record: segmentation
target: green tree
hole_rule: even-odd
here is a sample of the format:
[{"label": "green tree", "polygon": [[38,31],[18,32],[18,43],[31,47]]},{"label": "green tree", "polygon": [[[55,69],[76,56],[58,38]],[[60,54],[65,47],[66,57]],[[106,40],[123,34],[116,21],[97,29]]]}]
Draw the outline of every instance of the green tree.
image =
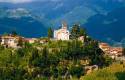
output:
[{"label": "green tree", "polygon": [[78,24],[74,24],[71,31],[71,39],[75,39],[79,37],[80,27],[80,25]]},{"label": "green tree", "polygon": [[9,35],[6,31],[5,33],[4,31],[3,36],[5,36]]},{"label": "green tree", "polygon": [[105,58],[105,62],[104,65],[106,66],[110,66],[108,65],[112,64],[112,62],[113,62],[111,57],[107,56],[103,57]]},{"label": "green tree", "polygon": [[15,31],[17,30],[14,30],[10,33],[14,36],[17,36],[19,34]]},{"label": "green tree", "polygon": [[52,38],[53,36],[53,31],[51,27],[48,29],[48,38]]},{"label": "green tree", "polygon": [[76,78],[80,78],[80,75],[81,77],[84,73],[84,70],[82,66],[76,66],[72,65],[69,70],[69,73],[73,76],[78,77]]},{"label": "green tree", "polygon": [[23,39],[20,37],[18,41],[18,46],[21,46],[22,48],[23,44]]},{"label": "green tree", "polygon": [[47,47],[44,47],[42,51],[42,53],[41,60],[42,58],[41,62],[42,60],[42,65],[40,66],[45,67],[49,66],[48,63],[48,55],[49,53]]},{"label": "green tree", "polygon": [[123,54],[125,57],[125,48],[123,48]]},{"label": "green tree", "polygon": [[18,56],[23,57],[25,54],[25,49],[23,48],[19,48],[16,53]]},{"label": "green tree", "polygon": [[79,36],[85,36],[86,34],[86,33],[85,29],[81,28],[80,29]]},{"label": "green tree", "polygon": [[29,64],[33,66],[40,66],[41,64],[41,59],[37,49],[33,48],[32,51],[31,56],[29,60]]},{"label": "green tree", "polygon": [[57,78],[58,76],[58,70],[54,65],[51,70],[51,74],[52,73],[54,78]]}]

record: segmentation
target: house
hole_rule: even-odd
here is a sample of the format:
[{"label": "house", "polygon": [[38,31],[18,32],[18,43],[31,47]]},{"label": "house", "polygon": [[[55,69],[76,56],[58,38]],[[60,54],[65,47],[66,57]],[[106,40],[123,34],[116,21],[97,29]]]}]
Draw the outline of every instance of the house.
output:
[{"label": "house", "polygon": [[25,41],[31,44],[35,43],[37,40],[36,38],[25,38]]},{"label": "house", "polygon": [[46,39],[42,39],[38,41],[40,42],[38,43],[44,44],[48,42],[48,40]]},{"label": "house", "polygon": [[121,47],[113,47],[111,48],[110,49],[110,54],[113,55],[118,56],[122,56],[123,54],[123,48]]},{"label": "house", "polygon": [[10,35],[1,36],[1,45],[5,46],[6,47],[17,48],[18,47],[18,43],[20,38],[19,36],[14,36],[10,34]]},{"label": "house", "polygon": [[102,51],[108,54],[109,52],[110,54],[110,45],[106,43],[99,43],[99,48],[103,50]]},{"label": "house", "polygon": [[116,57],[124,55],[123,54],[123,48],[121,47],[113,47],[109,45],[106,43],[99,43],[100,50],[101,48],[102,50],[105,54],[112,56],[110,57]]},{"label": "house", "polygon": [[58,30],[54,30],[54,38],[57,40],[69,40],[70,33],[68,29],[67,30],[67,25],[68,24],[64,23],[62,24],[62,28]]}]

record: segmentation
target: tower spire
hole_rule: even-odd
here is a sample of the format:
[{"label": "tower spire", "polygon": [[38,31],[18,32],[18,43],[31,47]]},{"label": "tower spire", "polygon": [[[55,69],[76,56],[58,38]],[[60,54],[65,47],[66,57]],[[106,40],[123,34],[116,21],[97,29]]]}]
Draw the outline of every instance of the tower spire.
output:
[{"label": "tower spire", "polygon": [[64,20],[62,23],[62,27],[63,29],[67,29],[67,24]]}]

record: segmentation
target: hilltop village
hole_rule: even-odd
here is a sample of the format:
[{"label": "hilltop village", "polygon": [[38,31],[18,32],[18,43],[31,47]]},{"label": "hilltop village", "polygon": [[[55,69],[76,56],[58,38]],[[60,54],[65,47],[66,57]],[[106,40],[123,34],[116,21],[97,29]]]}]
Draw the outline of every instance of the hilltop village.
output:
[{"label": "hilltop village", "polygon": [[[37,79],[35,80],[46,78],[45,80],[47,79],[52,80],[61,78],[61,80],[65,80],[69,79],[72,80],[74,76],[75,77],[79,79],[83,76],[89,74],[93,71],[97,71],[99,69],[110,65],[114,62],[118,61],[123,62],[125,61],[124,54],[125,56],[124,48],[120,47],[113,47],[111,46],[107,43],[101,42],[93,39],[86,33],[85,29],[81,28],[80,25],[74,24],[71,31],[68,30],[68,27],[66,23],[62,23],[62,25],[60,29],[56,30],[52,30],[52,28],[48,28],[48,35],[47,37],[39,38],[27,38],[20,36],[15,32],[11,34],[5,34],[0,36],[0,63],[1,67],[3,71],[0,71],[1,75],[4,76],[5,74],[9,74],[7,79],[25,79],[32,80]],[[16,78],[14,73],[12,72],[15,71],[16,73],[16,70],[20,70],[22,72],[17,72],[18,76]],[[2,78],[2,79],[6,79],[6,77],[6,76]],[[9,70],[10,72],[9,73],[5,70]],[[9,75],[14,76],[10,78],[11,77]]]},{"label": "hilltop village", "polygon": [[[34,42],[39,42],[41,44],[47,43],[47,39],[45,38],[46,39],[42,38],[44,39],[34,38],[27,38],[20,36],[12,34],[7,34],[9,35],[4,35],[0,36],[0,41],[1,45],[2,45],[7,48],[7,47],[16,48],[20,48],[19,42],[21,41],[23,42],[27,42],[31,44],[36,43]],[[61,29],[56,30],[55,29],[53,33],[52,31],[50,35],[52,34],[51,40],[59,40],[66,41],[70,40],[68,41],[72,40],[70,38],[70,31],[69,31],[66,23],[64,22],[63,21]],[[100,48],[101,49],[103,49],[101,50],[105,52],[104,53],[112,57],[112,58],[120,56],[124,55],[123,54],[123,48],[121,47],[113,47],[108,44],[109,43],[99,42],[99,44],[98,44]],[[80,37],[79,35],[78,40],[84,42],[85,38],[85,36],[83,35],[81,36]]]}]

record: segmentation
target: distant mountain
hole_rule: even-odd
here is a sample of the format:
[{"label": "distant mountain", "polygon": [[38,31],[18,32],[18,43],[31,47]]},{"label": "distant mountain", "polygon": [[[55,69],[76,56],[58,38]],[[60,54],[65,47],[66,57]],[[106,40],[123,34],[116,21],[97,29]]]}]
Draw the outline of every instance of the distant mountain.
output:
[{"label": "distant mountain", "polygon": [[125,43],[125,42],[123,42],[123,39],[125,39],[125,31],[124,33],[125,27],[125,15],[120,15],[122,14],[120,13],[125,14],[125,7],[120,7],[122,8],[118,8],[110,12],[106,15],[102,15],[98,14],[93,16],[94,17],[89,18],[87,23],[84,25],[88,26],[86,27],[91,36],[95,37],[93,38],[102,39],[100,40],[108,42],[114,44],[116,43],[113,43],[113,41],[116,42],[114,41],[120,42]]},{"label": "distant mountain", "polygon": [[15,30],[21,35],[27,37],[38,37],[45,36],[46,34],[47,29],[46,28],[44,24],[35,16],[34,16],[27,11],[27,10],[20,8],[16,9],[0,9],[0,34],[4,34],[2,33],[7,32],[9,33],[14,30]]},{"label": "distant mountain", "polygon": [[24,8],[30,10],[32,14],[34,14],[47,21],[50,26],[51,23],[54,27],[56,26],[58,27],[60,23],[60,21],[64,20],[68,22],[70,24],[72,24],[76,22],[83,23],[85,23],[89,17],[90,17],[97,14],[105,14],[110,11],[118,7],[119,7],[123,6],[125,1],[124,2],[121,0],[55,0],[57,1],[49,0],[46,0],[42,1],[26,3],[15,4],[9,3],[0,3],[0,7],[7,8],[13,8],[11,9],[20,8]]},{"label": "distant mountain", "polygon": [[[73,23],[79,23],[86,27],[88,32],[93,38],[97,39],[114,44],[124,43],[125,36],[124,28],[125,24],[124,19],[125,0],[44,0],[40,1],[41,0],[33,2],[27,3],[20,3],[16,4],[10,3],[0,3],[0,7],[1,9],[9,11],[10,10],[9,14],[5,14],[3,13],[5,12],[0,10],[0,16],[2,20],[6,22],[7,22],[6,19],[12,19],[9,21],[16,21],[15,19],[22,21],[21,26],[17,27],[19,26],[14,25],[17,29],[18,31],[20,27],[22,27],[22,33],[25,36],[27,34],[25,29],[23,29],[23,27],[26,25],[23,25],[25,23],[27,23],[28,29],[31,30],[36,30],[37,33],[42,36],[42,33],[46,33],[44,32],[44,28],[53,27],[55,30],[55,28],[59,28],[61,21],[67,21],[68,25],[71,27]],[[9,23],[7,26],[3,25],[2,27],[6,26],[5,27],[5,29],[1,29],[4,30],[8,30],[6,27],[10,25],[11,26]],[[35,25],[32,25],[36,23],[40,23],[39,24],[37,28]],[[38,35],[30,33],[31,34],[29,35],[34,37],[34,35],[38,36]],[[36,22],[34,23],[30,23],[33,22],[29,20],[33,19]],[[1,16],[9,16],[6,18],[2,18]],[[32,26],[32,29],[29,28],[29,25]],[[28,20],[26,21],[24,23],[24,20]],[[5,31],[0,31],[1,33]],[[33,26],[35,26],[35,29],[34,28]],[[15,12],[16,9],[16,14]]]}]

